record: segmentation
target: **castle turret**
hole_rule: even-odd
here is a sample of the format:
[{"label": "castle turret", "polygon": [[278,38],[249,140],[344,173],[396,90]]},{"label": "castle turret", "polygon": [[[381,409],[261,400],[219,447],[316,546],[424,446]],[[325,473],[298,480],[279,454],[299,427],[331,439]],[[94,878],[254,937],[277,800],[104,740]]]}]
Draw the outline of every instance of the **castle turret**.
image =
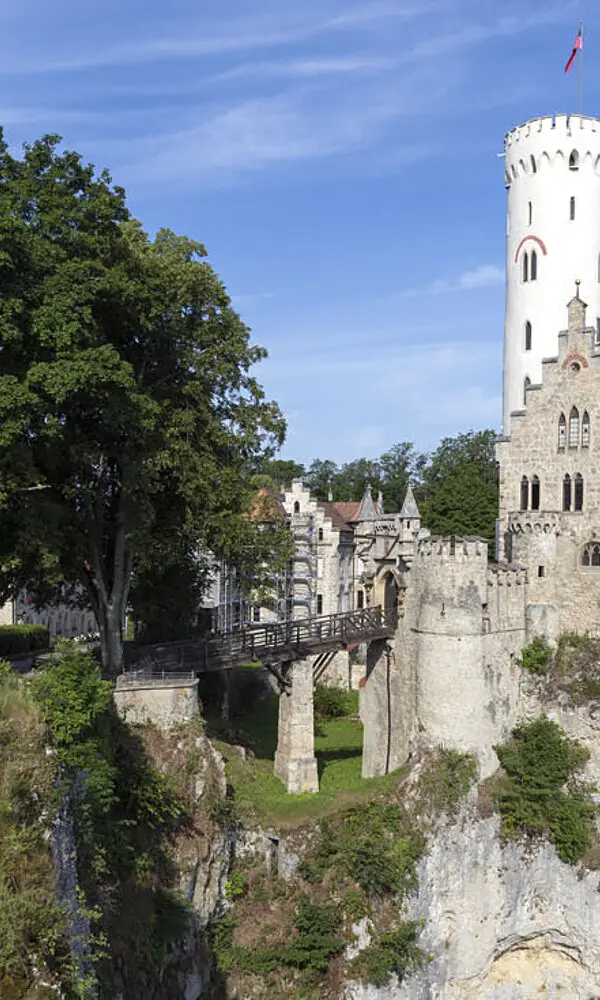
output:
[{"label": "castle turret", "polygon": [[589,305],[589,322],[593,324],[600,313],[600,120],[578,115],[560,115],[534,119],[508,133],[505,139],[505,180],[508,191],[506,258],[506,316],[504,350],[504,434],[510,434],[510,413],[525,408],[525,386],[541,382],[541,359],[557,355],[557,318],[563,314],[564,303],[571,298],[574,280],[581,280],[581,295]]}]

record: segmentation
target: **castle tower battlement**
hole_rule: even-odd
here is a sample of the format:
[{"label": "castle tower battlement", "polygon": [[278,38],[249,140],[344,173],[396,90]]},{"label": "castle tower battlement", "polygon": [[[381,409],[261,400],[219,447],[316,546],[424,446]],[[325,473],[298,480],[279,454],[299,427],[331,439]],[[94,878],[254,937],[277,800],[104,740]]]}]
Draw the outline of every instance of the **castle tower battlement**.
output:
[{"label": "castle tower battlement", "polygon": [[571,297],[575,280],[580,279],[582,298],[588,303],[590,317],[600,317],[600,225],[600,120],[580,115],[559,115],[533,119],[509,132],[505,137],[504,178],[508,193],[506,246],[506,313],[504,351],[503,427],[505,435],[510,433],[510,414],[526,406],[526,385],[540,383],[542,359],[557,355],[557,317],[563,314],[565,304]]},{"label": "castle tower battlement", "polygon": [[477,537],[451,537],[433,536],[418,541],[417,548],[417,562],[422,565],[430,562],[441,563],[469,563],[476,562],[487,565],[487,544],[484,540]]}]

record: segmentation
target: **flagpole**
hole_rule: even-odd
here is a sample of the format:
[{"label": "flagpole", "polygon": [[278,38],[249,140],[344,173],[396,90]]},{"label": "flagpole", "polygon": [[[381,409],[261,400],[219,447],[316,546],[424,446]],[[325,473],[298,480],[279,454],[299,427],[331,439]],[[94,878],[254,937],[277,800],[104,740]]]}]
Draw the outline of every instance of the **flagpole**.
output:
[{"label": "flagpole", "polygon": [[578,113],[580,117],[582,113],[583,78],[583,23],[581,20],[580,24],[581,48],[579,54],[579,63],[578,86]]}]

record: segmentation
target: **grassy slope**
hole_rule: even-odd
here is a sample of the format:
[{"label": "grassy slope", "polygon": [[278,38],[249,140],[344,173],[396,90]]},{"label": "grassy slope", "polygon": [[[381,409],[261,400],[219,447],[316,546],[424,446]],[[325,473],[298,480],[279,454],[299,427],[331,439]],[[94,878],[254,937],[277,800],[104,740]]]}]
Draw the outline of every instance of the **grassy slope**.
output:
[{"label": "grassy slope", "polygon": [[[227,761],[227,776],[234,790],[236,807],[242,817],[269,824],[294,826],[308,820],[326,816],[378,794],[394,791],[398,781],[398,773],[381,778],[366,780],[361,778],[361,766],[363,727],[356,716],[316,723],[315,745],[320,781],[319,794],[288,795],[282,783],[273,775],[273,760],[277,742],[278,698],[272,698],[259,704],[253,713],[232,722],[212,721],[209,728],[215,744]],[[236,743],[247,748],[256,756],[245,760],[240,759],[239,752],[232,748]]]}]

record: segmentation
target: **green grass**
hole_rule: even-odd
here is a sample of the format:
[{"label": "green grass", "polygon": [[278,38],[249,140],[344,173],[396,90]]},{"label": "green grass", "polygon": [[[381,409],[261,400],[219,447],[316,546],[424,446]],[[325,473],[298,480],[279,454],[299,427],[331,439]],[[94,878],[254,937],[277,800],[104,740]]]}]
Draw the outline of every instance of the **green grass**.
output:
[{"label": "green grass", "polygon": [[[358,719],[346,717],[317,722],[315,730],[315,750],[319,769],[320,791],[316,794],[288,795],[282,783],[273,773],[273,760],[277,742],[278,698],[271,698],[259,704],[252,714],[231,722],[215,721],[208,724],[217,747],[226,759],[227,777],[233,788],[236,808],[240,816],[282,825],[295,825],[307,820],[326,816],[377,795],[391,792],[396,789],[400,772],[380,778],[361,779],[363,726]],[[230,745],[236,743],[249,748],[255,755],[253,759],[240,760]]]}]

